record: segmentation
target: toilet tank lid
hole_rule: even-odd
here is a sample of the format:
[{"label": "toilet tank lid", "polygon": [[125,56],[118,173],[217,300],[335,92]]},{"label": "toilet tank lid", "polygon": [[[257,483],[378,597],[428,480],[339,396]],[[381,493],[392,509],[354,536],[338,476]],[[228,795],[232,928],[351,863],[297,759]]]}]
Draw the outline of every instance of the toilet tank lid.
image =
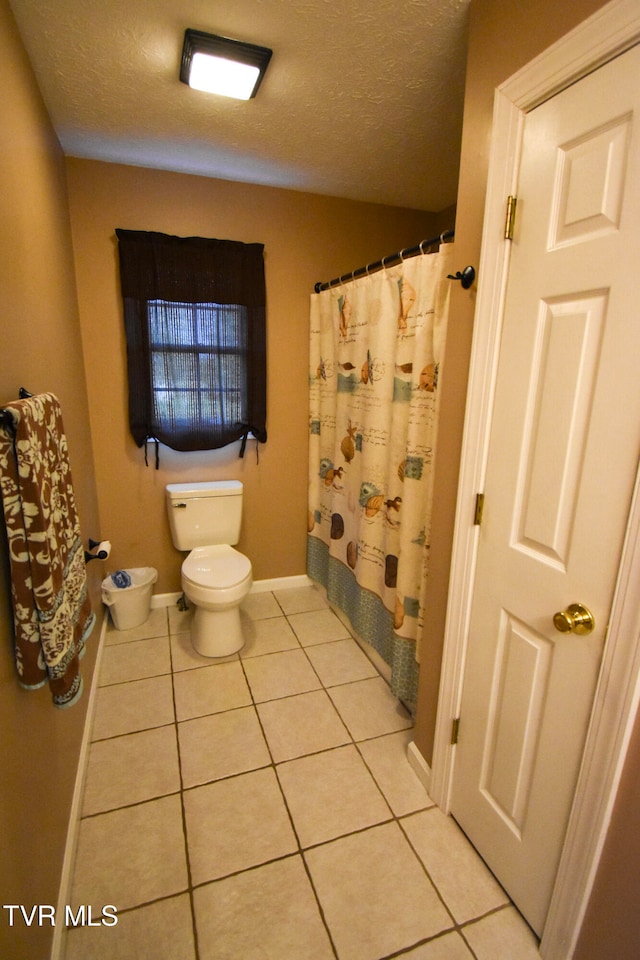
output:
[{"label": "toilet tank lid", "polygon": [[233,480],[224,480],[222,481],[215,481],[168,484],[166,488],[167,495],[169,499],[179,499],[185,497],[204,497],[227,496],[237,495],[242,492],[243,485],[241,481]]}]

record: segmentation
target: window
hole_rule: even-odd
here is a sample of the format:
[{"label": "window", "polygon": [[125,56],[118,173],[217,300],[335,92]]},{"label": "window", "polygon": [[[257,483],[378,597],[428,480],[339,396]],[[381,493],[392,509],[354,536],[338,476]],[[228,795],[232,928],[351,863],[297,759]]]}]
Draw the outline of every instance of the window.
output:
[{"label": "window", "polygon": [[265,289],[262,245],[197,238],[180,238],[156,233],[116,230],[119,243],[120,273],[127,340],[130,430],[139,447],[149,440],[160,441],[177,450],[215,449],[242,438],[241,456],[249,432],[260,442],[266,442],[266,382]]},{"label": "window", "polygon": [[247,424],[247,309],[238,305],[172,303],[157,300],[149,302],[149,315],[153,419],[159,423],[172,421],[185,430],[190,422]]}]

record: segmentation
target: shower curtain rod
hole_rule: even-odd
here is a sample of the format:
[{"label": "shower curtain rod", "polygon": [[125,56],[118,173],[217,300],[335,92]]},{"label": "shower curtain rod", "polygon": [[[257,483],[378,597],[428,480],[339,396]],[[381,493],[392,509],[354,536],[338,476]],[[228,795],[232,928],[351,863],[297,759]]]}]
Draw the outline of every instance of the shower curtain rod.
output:
[{"label": "shower curtain rod", "polygon": [[347,282],[368,273],[376,271],[411,257],[425,253],[423,248],[454,239],[455,229],[450,229],[413,247],[404,249],[360,268],[326,282],[317,282],[314,287],[314,292],[319,293],[337,284]]}]

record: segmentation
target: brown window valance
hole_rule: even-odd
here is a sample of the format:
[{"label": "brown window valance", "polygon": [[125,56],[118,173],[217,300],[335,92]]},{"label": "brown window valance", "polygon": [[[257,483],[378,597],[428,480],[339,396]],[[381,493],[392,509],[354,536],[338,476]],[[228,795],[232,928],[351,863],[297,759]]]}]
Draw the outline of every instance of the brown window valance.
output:
[{"label": "brown window valance", "polygon": [[130,431],[139,447],[149,440],[159,441],[179,451],[215,449],[252,434],[260,442],[266,442],[266,306],[263,245],[196,237],[183,238],[159,233],[117,229],[128,360]]}]

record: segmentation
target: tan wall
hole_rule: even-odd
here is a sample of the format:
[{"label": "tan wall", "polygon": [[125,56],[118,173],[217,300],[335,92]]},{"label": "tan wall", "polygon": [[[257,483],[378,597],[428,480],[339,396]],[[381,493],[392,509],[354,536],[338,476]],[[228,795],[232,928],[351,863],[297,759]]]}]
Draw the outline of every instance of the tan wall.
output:
[{"label": "tan wall", "polygon": [[[472,0],[471,8],[461,164],[456,223],[457,261],[462,265],[479,262],[495,87],[602,6],[602,0],[572,0],[564,5],[553,0]],[[431,763],[446,608],[446,600],[467,377],[475,303],[474,289],[466,293],[456,286],[452,298],[443,389],[434,505],[430,573],[431,606],[430,633],[423,650],[415,741],[423,756]],[[636,724],[635,736],[625,766],[624,778],[584,928],[573,960],[602,960],[606,957],[629,960],[640,955],[640,925],[637,908],[640,892],[640,880],[637,868],[640,857],[640,723]]]},{"label": "tan wall", "polygon": [[[6,0],[0,0],[0,140],[0,288],[2,295],[0,366],[0,403],[15,399],[21,384],[33,392],[54,391],[61,400],[84,539],[99,527],[76,296],[63,158],[45,112]],[[80,702],[68,710],[54,709],[47,688],[27,693],[18,686],[12,653],[13,635],[5,530],[0,522],[0,904],[56,904],[70,808],[100,625],[95,630],[82,666],[86,692]],[[0,911],[0,956],[33,960],[48,958],[52,927],[7,926],[8,911]],[[98,574],[92,573],[92,595],[96,599]],[[94,606],[102,616],[99,600]]]},{"label": "tan wall", "polygon": [[637,960],[640,955],[640,922],[638,914],[640,899],[640,877],[638,867],[640,854],[640,723],[636,722],[619,789],[612,821],[605,843],[592,894],[573,960]]},{"label": "tan wall", "polygon": [[[429,214],[344,201],[285,190],[69,158],[67,168],[80,309],[102,527],[99,535],[113,541],[112,568],[151,564],[160,571],[156,592],[179,591],[182,555],[172,546],[163,493],[166,483],[238,477],[245,483],[243,530],[239,547],[252,561],[255,579],[304,574],[306,565],[309,297],[314,285],[432,235],[440,229],[438,219]],[[268,442],[260,447],[258,464],[254,442],[248,445],[244,461],[238,458],[239,442],[221,451],[184,454],[161,448],[160,469],[156,471],[151,450],[149,468],[129,433],[127,415],[126,351],[114,232],[117,227],[263,243],[265,247],[268,343]]]}]

